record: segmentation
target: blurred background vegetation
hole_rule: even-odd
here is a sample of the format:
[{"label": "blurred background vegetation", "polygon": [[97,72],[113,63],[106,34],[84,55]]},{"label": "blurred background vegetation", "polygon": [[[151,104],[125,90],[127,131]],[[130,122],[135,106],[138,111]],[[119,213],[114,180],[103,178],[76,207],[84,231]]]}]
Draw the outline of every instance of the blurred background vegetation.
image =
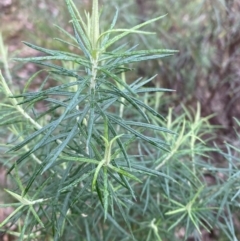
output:
[{"label": "blurred background vegetation", "polygon": [[[131,82],[138,77],[150,77],[157,74],[151,85],[173,89],[176,91],[159,97],[152,101],[157,103],[160,113],[167,115],[169,107],[173,108],[174,115],[178,117],[183,111],[182,104],[188,109],[195,109],[199,101],[201,105],[201,115],[204,117],[214,113],[214,117],[209,120],[210,124],[221,127],[214,131],[217,135],[213,142],[222,148],[227,148],[222,143],[227,142],[236,147],[235,151],[239,158],[239,140],[235,132],[239,127],[233,117],[240,120],[240,9],[240,0],[130,0],[101,0],[102,11],[102,28],[105,29],[110,25],[116,6],[119,10],[119,19],[117,23],[118,28],[125,26],[133,26],[145,20],[161,15],[168,14],[162,20],[152,24],[150,29],[157,34],[146,37],[139,35],[130,36],[127,40],[131,45],[138,44],[140,49],[164,48],[180,50],[178,54],[167,59],[144,62],[137,66],[132,66],[136,70],[129,75],[127,81]],[[0,67],[6,77],[11,73],[11,78],[16,88],[21,88],[27,79],[41,68],[30,63],[20,64],[10,60],[14,57],[38,56],[40,54],[26,46],[20,41],[27,41],[43,47],[68,51],[69,46],[53,39],[62,35],[54,25],[55,23],[70,32],[73,32],[69,23],[70,18],[66,10],[64,0],[53,1],[49,0],[0,0],[0,30],[5,44],[8,48],[8,67],[3,60],[3,55],[0,59]],[[91,0],[74,0],[80,11],[91,10]],[[217,166],[223,163],[224,155],[216,155],[212,157]],[[44,79],[44,71],[37,78],[31,87],[33,89]],[[1,129],[1,138],[5,135]]]}]

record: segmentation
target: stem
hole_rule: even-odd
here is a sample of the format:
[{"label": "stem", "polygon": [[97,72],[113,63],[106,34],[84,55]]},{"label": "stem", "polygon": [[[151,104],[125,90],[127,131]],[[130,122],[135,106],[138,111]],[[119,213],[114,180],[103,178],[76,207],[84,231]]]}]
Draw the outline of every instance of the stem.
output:
[{"label": "stem", "polygon": [[[92,56],[92,57],[91,61],[92,65],[90,84],[89,95],[90,93],[90,98],[89,102],[90,106],[92,106],[92,103],[94,100],[92,98],[92,94],[94,99],[95,99],[95,95],[96,79],[97,75],[98,61],[98,53],[97,51],[96,56]],[[90,145],[89,144],[90,142],[90,138],[88,138],[86,145],[86,153],[89,154],[89,149]],[[90,114],[89,112],[88,121],[92,121],[90,120],[91,112]],[[92,107],[90,109],[90,111],[92,111]]]},{"label": "stem", "polygon": [[[28,115],[20,105],[19,107],[17,100],[13,98],[9,98],[11,103],[12,103],[13,107],[16,108],[17,111],[19,111],[19,113],[23,115],[23,117],[30,121],[34,126],[34,127],[39,130],[43,127],[42,126],[32,119],[31,116]],[[0,71],[0,83],[2,86],[6,96],[13,96],[13,95],[6,82],[6,81],[1,72],[1,69]],[[42,162],[33,154],[31,154],[34,160],[35,159],[38,163]],[[59,145],[60,143],[61,145],[62,141],[58,139],[56,140]]]},{"label": "stem", "polygon": [[[22,106],[19,106],[17,101],[15,100],[17,99],[11,98],[10,99],[10,101],[17,110],[20,113],[35,126],[38,130],[42,128],[42,126],[33,120],[21,107]],[[12,96],[13,96],[13,95],[6,82],[6,81],[3,76],[0,70],[0,83],[2,84],[5,94],[10,97]]]},{"label": "stem", "polygon": [[7,46],[5,49],[1,33],[0,35],[0,52],[2,55],[2,61],[4,66],[4,70],[7,78],[10,84],[12,84],[12,77],[9,70],[8,61],[8,55]]},{"label": "stem", "polygon": [[[121,119],[123,118],[123,114],[125,105],[124,106],[125,98],[121,97],[120,100],[120,102],[119,115]],[[123,82],[126,83],[125,73],[123,72],[121,75]],[[117,134],[120,130],[120,125],[117,125]],[[123,87],[119,85],[118,84],[119,88],[123,88]]]},{"label": "stem", "polygon": [[92,69],[91,73],[92,71],[92,76],[90,82],[90,94],[92,89],[95,93],[96,79],[97,74],[98,62],[98,53],[96,56],[96,60],[95,58],[92,58]]}]

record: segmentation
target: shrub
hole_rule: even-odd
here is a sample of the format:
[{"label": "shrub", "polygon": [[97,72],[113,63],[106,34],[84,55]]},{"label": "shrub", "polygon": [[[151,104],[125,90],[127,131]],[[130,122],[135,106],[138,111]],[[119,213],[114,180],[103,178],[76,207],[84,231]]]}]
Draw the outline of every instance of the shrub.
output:
[{"label": "shrub", "polygon": [[[208,153],[214,150],[208,147],[208,137],[213,138],[213,128],[208,122],[209,117],[201,118],[200,104],[196,105],[198,110],[190,112],[183,106],[184,113],[176,117],[169,108],[167,120],[158,113],[159,103],[163,98],[160,92],[170,92],[171,90],[158,87],[145,87],[155,76],[146,79],[140,78],[132,82],[127,81],[129,72],[141,61],[163,58],[172,55],[177,51],[164,49],[137,50],[137,46],[128,46],[127,42],[123,44],[123,38],[131,34],[153,34],[139,29],[162,18],[163,16],[146,21],[130,29],[114,29],[118,14],[117,10],[109,29],[105,31],[100,28],[100,19],[97,0],[93,0],[92,14],[86,13],[84,22],[72,0],[66,0],[66,4],[71,17],[71,23],[73,27],[73,35],[58,26],[57,28],[65,35],[67,39],[55,39],[75,49],[72,53],[44,48],[25,42],[26,45],[46,55],[42,56],[15,60],[34,63],[43,67],[28,80],[20,93],[11,92],[14,88],[8,76],[0,75],[1,91],[5,98],[1,105],[1,113],[0,126],[7,126],[11,133],[2,147],[10,149],[3,155],[4,165],[8,167],[12,183],[11,190],[5,190],[17,202],[0,205],[4,207],[12,206],[16,209],[0,225],[1,231],[13,234],[20,240],[129,240],[169,240],[186,239],[192,236],[199,241],[204,230],[209,232],[216,227],[226,233],[230,240],[236,239],[231,224],[229,201],[232,193],[226,192],[226,196],[219,191],[228,187],[218,176],[210,183],[205,182],[207,174],[212,177],[214,173],[221,173],[221,168],[213,167]],[[46,77],[36,91],[30,91],[34,78],[44,72]],[[9,224],[17,224],[19,228],[15,232],[8,230]],[[225,210],[229,214],[226,219]],[[2,52],[7,50],[2,46]]]}]

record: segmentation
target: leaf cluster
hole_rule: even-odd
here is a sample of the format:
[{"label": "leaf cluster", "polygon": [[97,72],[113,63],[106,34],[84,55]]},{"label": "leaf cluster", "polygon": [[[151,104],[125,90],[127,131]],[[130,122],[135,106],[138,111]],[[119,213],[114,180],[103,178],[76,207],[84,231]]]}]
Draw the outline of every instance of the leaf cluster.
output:
[{"label": "leaf cluster", "polygon": [[[5,99],[0,105],[0,125],[9,129],[11,133],[7,143],[1,144],[1,148],[8,151],[3,154],[3,164],[8,167],[12,183],[11,190],[5,190],[14,199],[12,203],[1,205],[2,209],[11,206],[15,208],[14,212],[0,224],[0,231],[10,233],[22,240],[85,240],[90,241],[109,240],[186,240],[190,237],[201,241],[203,230],[210,232],[216,229],[221,230],[227,240],[238,240],[235,233],[233,213],[239,208],[238,161],[238,148],[230,144],[226,145],[227,153],[208,144],[214,137],[215,127],[209,124],[210,117],[201,117],[201,108],[199,103],[194,111],[182,106],[182,114],[174,115],[174,109],[169,108],[166,120],[159,112],[159,106],[166,100],[162,96],[162,92],[171,92],[171,90],[158,87],[148,87],[156,76],[129,80],[128,74],[137,63],[161,58],[172,55],[177,51],[165,49],[138,50],[138,46],[128,46],[129,36],[136,33],[142,36],[154,34],[140,29],[161,19],[163,16],[141,23],[130,29],[115,28],[118,16],[118,10],[107,30],[102,30],[97,0],[93,0],[92,13],[80,14],[72,0],[65,0],[71,18],[72,34],[57,25],[57,29],[66,37],[54,39],[64,45],[73,48],[72,52],[44,48],[24,41],[27,46],[41,52],[41,56],[15,60],[26,62],[31,62],[43,68],[28,79],[23,90],[15,92],[9,76],[0,75],[0,90]],[[229,166],[216,166],[211,157],[220,152],[226,159]],[[33,92],[30,88],[36,77],[43,73],[45,77],[38,89]],[[18,224],[18,232],[8,230],[9,225]],[[7,60],[6,50],[2,46],[5,52],[5,68]]]},{"label": "leaf cluster", "polygon": [[[162,140],[143,134],[144,130],[148,130],[156,132],[172,132],[160,126],[151,124],[150,117],[163,118],[158,112],[143,102],[139,96],[143,93],[148,92],[171,91],[167,89],[143,87],[153,78],[144,80],[139,78],[130,85],[122,78],[125,72],[131,70],[126,66],[132,63],[169,56],[176,52],[168,49],[144,50],[135,50],[137,46],[129,47],[123,45],[110,51],[107,50],[119,40],[131,33],[149,34],[149,32],[137,30],[147,25],[162,18],[163,16],[147,21],[130,29],[114,29],[117,18],[117,12],[108,30],[104,32],[100,32],[98,1],[93,1],[92,14],[85,13],[85,23],[71,0],[66,0],[66,4],[71,17],[74,35],[57,26],[59,30],[65,34],[69,41],[55,39],[66,44],[73,46],[83,53],[79,55],[62,51],[43,48],[29,43],[23,42],[28,46],[45,54],[45,56],[14,60],[31,62],[43,66],[47,76],[37,91],[28,93],[27,89],[40,71],[35,74],[28,80],[22,93],[16,94],[12,93],[4,77],[1,74],[1,82],[2,92],[9,97],[10,104],[4,105],[1,125],[9,125],[17,139],[11,140],[12,146],[8,153],[16,158],[9,171],[16,183],[16,191],[6,191],[19,201],[19,206],[12,215],[1,224],[2,227],[10,221],[16,222],[25,212],[26,224],[31,221],[31,225],[23,227],[20,238],[21,240],[37,226],[43,233],[48,230],[47,226],[54,231],[53,236],[56,240],[63,235],[65,222],[68,218],[68,213],[76,213],[76,203],[80,202],[85,203],[84,213],[89,213],[88,209],[102,207],[105,220],[115,215],[115,205],[118,209],[131,230],[124,209],[128,207],[124,204],[125,196],[129,199],[136,200],[136,196],[130,181],[141,182],[137,175],[150,175],[171,178],[166,175],[133,161],[137,158],[137,153],[130,155],[128,150],[131,144],[141,140],[151,145],[155,148],[167,150],[167,144]],[[128,121],[124,119],[123,109],[135,109],[144,121]],[[52,80],[56,81],[58,85],[46,88],[46,83]],[[21,178],[17,172],[24,167],[25,173]],[[43,107],[44,111],[39,111],[36,106],[39,102]],[[116,110],[120,107],[121,111],[119,116]],[[32,207],[37,205],[38,212]],[[9,107],[15,111],[9,112]],[[66,63],[61,65],[58,61]],[[22,191],[19,195],[18,189]]]}]

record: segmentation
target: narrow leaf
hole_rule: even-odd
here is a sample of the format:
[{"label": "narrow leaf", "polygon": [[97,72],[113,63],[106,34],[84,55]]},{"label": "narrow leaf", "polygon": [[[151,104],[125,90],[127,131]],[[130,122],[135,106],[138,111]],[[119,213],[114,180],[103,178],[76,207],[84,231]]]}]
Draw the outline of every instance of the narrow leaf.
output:
[{"label": "narrow leaf", "polygon": [[92,183],[92,191],[94,191],[96,187],[96,183],[99,172],[102,167],[105,163],[105,162],[104,158],[101,162],[100,161],[95,171]]},{"label": "narrow leaf", "polygon": [[[167,15],[163,15],[163,16],[158,17],[147,21],[138,25],[137,25],[134,27],[129,30],[136,30],[143,27],[144,26],[149,24],[160,19],[161,19]],[[124,37],[130,33],[128,32],[123,32],[123,33],[116,36],[110,40],[108,42],[105,47],[106,48],[110,47],[112,44]]]},{"label": "narrow leaf", "polygon": [[108,163],[108,167],[117,172],[123,175],[136,181],[141,183],[142,181],[133,175],[126,171],[120,168],[114,167],[113,165],[109,164]]}]

